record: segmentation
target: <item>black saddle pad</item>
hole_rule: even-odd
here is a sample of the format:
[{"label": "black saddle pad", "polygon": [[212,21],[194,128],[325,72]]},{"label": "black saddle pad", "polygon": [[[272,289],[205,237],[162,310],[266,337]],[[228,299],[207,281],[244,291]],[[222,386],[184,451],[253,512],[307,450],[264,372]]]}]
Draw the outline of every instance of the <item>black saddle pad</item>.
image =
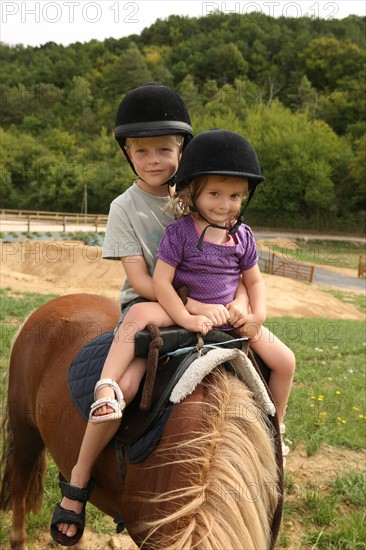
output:
[{"label": "black saddle pad", "polygon": [[97,382],[100,378],[100,374],[110,347],[113,340],[114,332],[110,331],[99,336],[84,346],[75,357],[69,369],[68,380],[70,393],[76,406],[85,420],[88,420],[89,416],[90,407],[94,400],[94,388]]},{"label": "black saddle pad", "polygon": [[[75,404],[84,419],[87,421],[89,416],[90,407],[94,400],[94,388],[98,380],[114,336],[114,331],[110,331],[94,339],[81,349],[74,359],[69,369],[69,373],[68,380],[70,393]],[[160,415],[136,441],[132,444],[128,444],[124,441],[120,442],[127,447],[127,456],[129,463],[139,463],[146,459],[154,449],[161,437],[162,432],[173,408],[169,406],[162,411]],[[114,445],[115,438],[112,439],[111,445]]]},{"label": "black saddle pad", "polygon": [[[142,383],[139,391],[132,403],[126,408],[117,437],[122,443],[129,447],[129,462],[138,462],[145,459],[159,441],[163,429],[172,409],[169,399],[170,392],[184,371],[195,358],[198,352],[191,347],[197,345],[197,335],[190,333],[179,328],[171,327],[160,331],[164,343],[160,351],[164,353],[178,349],[185,351],[180,356],[169,359],[169,368],[158,368],[156,382],[154,387],[152,408],[149,412],[139,410],[142,388]],[[94,387],[98,380],[114,336],[114,332],[110,331],[96,338],[84,346],[75,357],[69,369],[68,383],[70,393],[75,404],[84,419],[88,421],[90,408],[94,400]],[[212,331],[203,339],[206,344],[216,342],[224,343],[228,347],[238,347],[242,346],[233,337],[220,331]],[[150,336],[146,330],[136,335],[136,355],[140,357],[147,353]]]}]

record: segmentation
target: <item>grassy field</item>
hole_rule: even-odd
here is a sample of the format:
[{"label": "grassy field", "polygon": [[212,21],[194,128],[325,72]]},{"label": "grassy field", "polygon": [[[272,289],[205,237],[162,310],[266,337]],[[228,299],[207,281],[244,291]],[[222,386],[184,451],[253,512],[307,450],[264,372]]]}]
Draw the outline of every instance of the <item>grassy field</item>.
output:
[{"label": "grassy field", "polygon": [[[309,457],[318,454],[324,445],[345,449],[360,451],[365,448],[365,426],[366,414],[365,391],[365,349],[366,343],[365,326],[362,321],[332,321],[324,319],[274,318],[267,321],[266,325],[295,351],[297,359],[297,371],[286,420],[287,431],[293,449],[300,445],[304,445]],[[299,486],[291,474],[286,475],[287,498],[285,506],[284,527],[279,543],[280,548],[352,550],[365,549],[366,533],[365,529],[366,501],[365,474],[350,468],[334,478],[325,488],[319,486],[316,479]],[[0,383],[1,403],[5,403],[7,366],[11,340],[22,319],[33,310],[55,296],[42,296],[35,294],[20,294],[4,289],[1,293],[1,328]],[[42,510],[39,516],[30,515],[28,522],[29,538],[34,541],[39,530],[47,530],[54,505],[59,499],[56,469],[50,460]],[[113,532],[113,523],[92,506],[87,506],[88,524],[97,533]],[[1,514],[0,519],[0,548],[7,548],[9,538],[10,514]],[[296,547],[288,536],[286,526],[298,525],[300,535]],[[339,299],[346,298],[348,293],[339,293]]]}]

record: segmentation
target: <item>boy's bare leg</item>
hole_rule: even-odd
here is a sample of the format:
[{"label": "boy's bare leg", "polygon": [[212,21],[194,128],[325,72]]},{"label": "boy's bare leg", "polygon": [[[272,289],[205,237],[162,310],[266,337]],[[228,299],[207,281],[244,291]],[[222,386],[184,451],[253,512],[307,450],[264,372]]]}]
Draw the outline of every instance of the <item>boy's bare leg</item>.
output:
[{"label": "boy's bare leg", "polygon": [[[158,302],[145,303],[135,304],[128,312],[124,320],[116,333],[103,367],[100,378],[109,378],[117,381],[121,380],[121,387],[125,400],[131,401],[134,395],[132,397],[127,378],[124,382],[124,376],[128,367],[134,361],[135,347],[135,336],[137,332],[144,330],[149,323],[153,323],[161,328],[175,324]],[[108,397],[115,397],[113,389],[109,387],[103,387],[98,392],[97,398]],[[108,405],[103,405],[94,411],[94,416],[102,416],[113,411]]]},{"label": "boy's bare leg", "polygon": [[[134,358],[135,344],[135,334],[146,327],[154,318],[154,324],[161,326],[171,326],[173,322],[159,303],[149,303],[148,308],[146,304],[135,304],[127,314],[115,336],[101,373],[101,378],[111,378],[119,382],[126,404],[130,403],[138,390],[139,384],[146,370],[146,359],[138,359]],[[82,488],[86,487],[89,481],[93,464],[101,452],[118,430],[121,420],[110,420],[99,424],[95,424],[88,422],[79,454],[77,462],[74,467],[69,481],[70,485]],[[80,513],[83,507],[83,503],[63,497],[59,505],[65,509]],[[77,529],[75,525],[60,523],[58,527],[60,531],[70,537],[76,533]],[[106,397],[114,397],[113,388],[102,388],[98,393],[97,398]],[[112,411],[107,405],[96,410],[94,414],[105,414]]]},{"label": "boy's bare leg", "polygon": [[[91,471],[94,463],[99,455],[116,433],[122,420],[118,419],[98,424],[88,422],[80,450],[77,462],[74,467],[69,481],[70,485],[80,488],[86,487],[91,476]],[[146,359],[141,358],[133,360],[125,373],[124,378],[126,377],[127,385],[120,384],[125,397],[126,402],[128,405],[135,395],[146,370]],[[83,503],[63,497],[61,501],[60,506],[65,509],[80,513],[83,508]],[[58,524],[59,530],[70,537],[74,536],[77,530],[75,524]]]}]

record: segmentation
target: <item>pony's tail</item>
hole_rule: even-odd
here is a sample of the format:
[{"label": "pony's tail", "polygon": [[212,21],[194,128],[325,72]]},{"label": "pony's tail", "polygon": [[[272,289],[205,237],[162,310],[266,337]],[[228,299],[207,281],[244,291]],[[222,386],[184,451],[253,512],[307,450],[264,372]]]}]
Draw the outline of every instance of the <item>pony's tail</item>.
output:
[{"label": "pony's tail", "polygon": [[[270,527],[278,499],[277,482],[277,469],[273,446],[273,438],[264,415],[254,404],[251,393],[240,381],[225,372],[215,371],[206,386],[207,401],[204,405],[208,422],[205,430],[183,444],[177,444],[176,451],[182,460],[188,464],[191,475],[191,481],[185,487],[149,498],[157,507],[170,502],[176,510],[156,521],[148,523],[150,530],[143,543],[142,548],[164,548],[165,550],[243,548],[250,550],[269,548],[271,536]],[[172,531],[167,527],[173,523],[178,527]]]},{"label": "pony's tail", "polygon": [[7,511],[11,510],[12,506],[12,493],[11,489],[14,485],[14,478],[18,483],[22,475],[23,481],[29,483],[26,498],[26,509],[27,513],[31,511],[36,514],[40,512],[43,496],[44,481],[46,470],[46,450],[44,448],[36,455],[31,467],[26,473],[21,471],[17,467],[15,455],[15,443],[14,434],[10,422],[8,408],[7,406],[1,427],[2,437],[2,451],[0,463],[0,509]]},{"label": "pony's tail", "polygon": [[1,427],[2,441],[2,452],[0,464],[0,509],[7,511],[11,509],[10,475],[10,465],[14,451],[14,435],[10,425],[8,411],[8,407],[6,407],[5,413],[3,418]]}]

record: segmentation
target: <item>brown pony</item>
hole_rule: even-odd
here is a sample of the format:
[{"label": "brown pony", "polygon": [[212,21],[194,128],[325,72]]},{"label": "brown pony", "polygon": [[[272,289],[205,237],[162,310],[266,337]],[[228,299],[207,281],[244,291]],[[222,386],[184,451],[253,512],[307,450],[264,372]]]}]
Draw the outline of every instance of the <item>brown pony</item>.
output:
[{"label": "brown pony", "polygon": [[[241,548],[257,550],[273,547],[275,537],[271,531],[275,517],[278,513],[278,475],[271,431],[263,414],[238,414],[248,405],[252,412],[254,405],[252,395],[244,384],[220,367],[204,379],[190,396],[175,406],[157,447],[143,463],[125,464],[126,476],[122,484],[114,449],[107,447],[96,461],[92,474],[95,484],[91,502],[109,516],[122,516],[129,534],[138,545],[147,549],[185,549],[196,548],[210,550]],[[81,294],[66,296],[50,301],[31,314],[18,332],[13,344],[10,361],[7,410],[3,425],[4,440],[0,500],[0,508],[13,511],[11,547],[18,550],[27,549],[26,516],[29,511],[38,512],[41,505],[47,448],[62,476],[67,479],[76,460],[86,424],[72,402],[67,383],[68,368],[73,358],[86,342],[116,326],[120,308],[114,301],[94,295]]]}]

